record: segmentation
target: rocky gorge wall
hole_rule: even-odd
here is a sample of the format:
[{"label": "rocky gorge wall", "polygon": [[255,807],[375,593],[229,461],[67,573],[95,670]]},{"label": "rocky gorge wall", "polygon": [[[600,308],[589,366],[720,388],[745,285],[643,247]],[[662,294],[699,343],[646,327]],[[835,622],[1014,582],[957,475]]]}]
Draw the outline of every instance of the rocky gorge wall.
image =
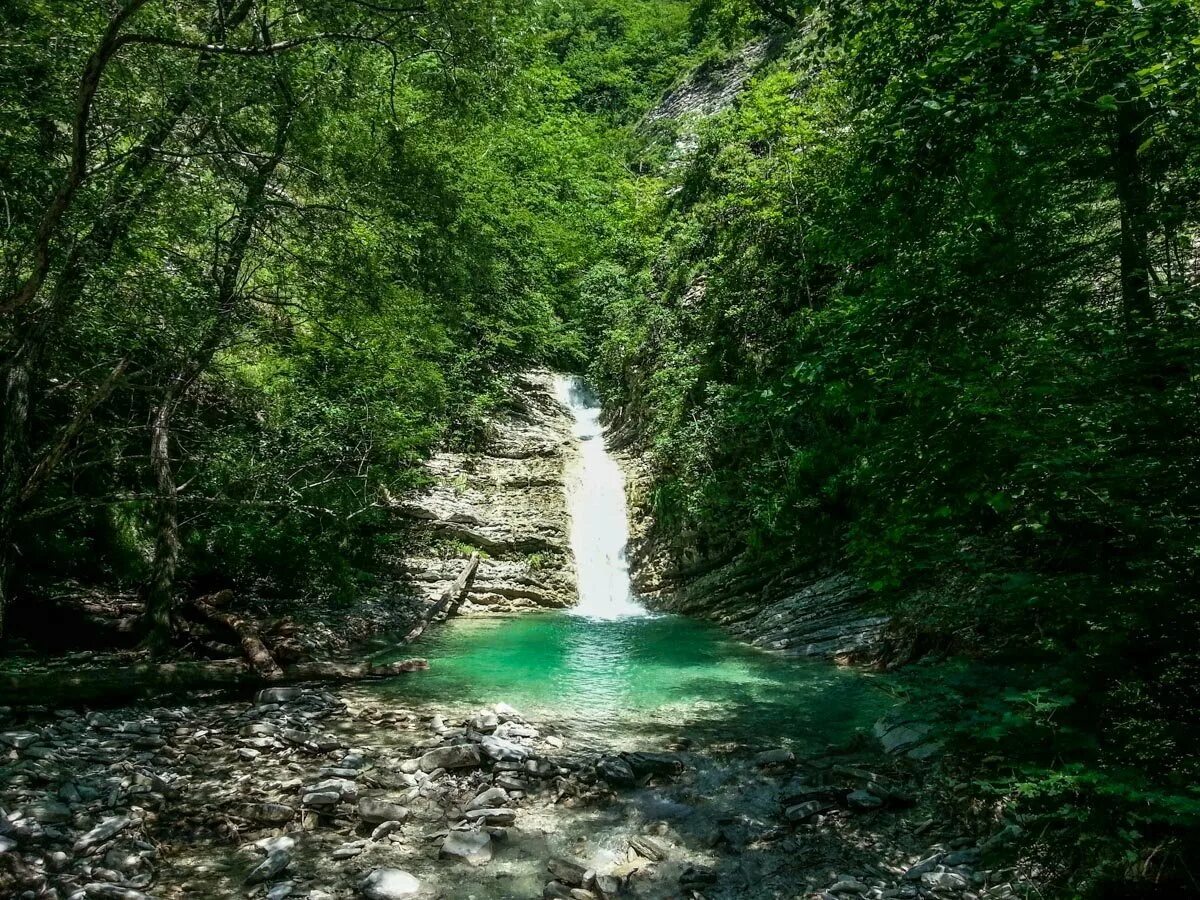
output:
[{"label": "rocky gorge wall", "polygon": [[776,565],[767,566],[745,557],[706,558],[698,554],[686,534],[669,534],[656,526],[649,497],[655,473],[648,457],[629,446],[618,454],[627,476],[631,529],[629,557],[635,589],[649,607],[713,621],[734,636],[760,648],[786,655],[864,661],[876,655],[889,619],[872,609],[868,590],[848,574],[834,570],[819,571]]},{"label": "rocky gorge wall", "polygon": [[399,513],[428,526],[429,539],[415,552],[398,561],[398,569],[421,602],[433,605],[464,569],[473,552],[482,556],[459,613],[469,615],[564,607],[576,602],[576,584],[570,542],[563,470],[575,451],[569,412],[554,398],[554,375],[545,369],[520,374],[508,390],[502,409],[489,421],[486,441],[477,453],[442,452],[426,463],[433,483],[425,490],[396,504]]}]

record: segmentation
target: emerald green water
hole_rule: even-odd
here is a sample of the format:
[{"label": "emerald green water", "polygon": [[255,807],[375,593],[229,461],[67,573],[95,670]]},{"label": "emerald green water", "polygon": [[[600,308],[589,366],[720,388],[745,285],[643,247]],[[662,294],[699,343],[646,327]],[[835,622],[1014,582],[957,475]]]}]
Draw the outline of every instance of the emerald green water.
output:
[{"label": "emerald green water", "polygon": [[732,642],[711,626],[675,616],[641,616],[604,621],[560,612],[495,618],[463,618],[451,622],[392,656],[421,655],[430,659],[430,670],[380,684],[376,690],[402,703],[428,703],[448,712],[506,702],[535,720],[552,723],[563,733],[612,745],[647,745],[655,740],[682,737],[705,743],[727,741],[794,746],[797,750],[817,749],[849,739],[858,728],[868,726],[889,704],[871,676],[825,663],[781,658]]}]

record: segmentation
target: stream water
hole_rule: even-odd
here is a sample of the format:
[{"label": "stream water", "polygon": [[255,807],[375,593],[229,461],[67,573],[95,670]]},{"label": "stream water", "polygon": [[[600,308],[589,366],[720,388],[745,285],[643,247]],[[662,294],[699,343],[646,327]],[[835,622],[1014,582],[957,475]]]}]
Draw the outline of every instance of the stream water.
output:
[{"label": "stream water", "polygon": [[417,649],[432,662],[429,671],[381,683],[377,689],[409,702],[431,701],[447,709],[472,709],[503,700],[537,721],[554,721],[563,732],[610,747],[651,746],[659,739],[684,736],[699,742],[737,741],[783,744],[807,751],[845,740],[889,705],[868,676],[824,663],[780,658],[729,640],[715,627],[676,616],[650,614],[632,594],[625,552],[628,535],[623,475],[606,447],[598,402],[582,381],[567,377],[558,382],[558,397],[573,414],[579,453],[565,480],[579,587],[579,604],[569,611],[499,617],[457,619],[429,633]]}]

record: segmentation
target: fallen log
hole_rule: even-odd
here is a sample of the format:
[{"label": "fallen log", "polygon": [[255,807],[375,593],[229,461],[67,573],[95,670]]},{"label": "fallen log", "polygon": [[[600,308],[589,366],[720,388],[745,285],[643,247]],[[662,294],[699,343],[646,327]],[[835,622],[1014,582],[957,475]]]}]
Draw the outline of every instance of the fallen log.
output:
[{"label": "fallen log", "polygon": [[444,620],[454,615],[465,600],[467,589],[477,571],[480,559],[479,553],[474,551],[463,570],[451,585],[440,595],[438,600],[427,610],[421,621],[404,636],[402,643],[408,643],[417,639],[430,624]]},{"label": "fallen log", "polygon": [[268,681],[279,681],[283,676],[283,671],[261,638],[257,630],[249,621],[234,613],[223,611],[211,605],[202,598],[190,600],[190,608],[209,621],[219,623],[235,633],[249,663]]},{"label": "fallen log", "polygon": [[57,705],[117,701],[204,688],[232,688],[305,681],[346,681],[391,677],[428,668],[427,660],[414,658],[390,663],[305,662],[282,667],[280,677],[268,679],[244,659],[155,663],[146,662],[112,667],[35,670],[0,674],[0,706]]}]

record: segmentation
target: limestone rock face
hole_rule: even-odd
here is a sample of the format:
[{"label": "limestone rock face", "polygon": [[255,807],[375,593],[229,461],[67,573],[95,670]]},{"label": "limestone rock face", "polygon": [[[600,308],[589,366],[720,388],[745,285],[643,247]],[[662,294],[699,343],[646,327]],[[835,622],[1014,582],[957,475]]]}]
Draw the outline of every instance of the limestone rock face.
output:
[{"label": "limestone rock face", "polygon": [[564,466],[575,451],[569,412],[555,399],[553,373],[538,369],[515,378],[500,412],[488,424],[486,438],[476,453],[445,452],[435,455],[426,465],[433,484],[419,493],[394,501],[398,514],[429,525],[429,547],[398,562],[401,573],[425,602],[432,605],[462,571],[468,556],[476,549],[484,554],[458,613],[476,615],[569,606],[576,601],[575,577],[569,542],[569,522],[563,478]]}]

